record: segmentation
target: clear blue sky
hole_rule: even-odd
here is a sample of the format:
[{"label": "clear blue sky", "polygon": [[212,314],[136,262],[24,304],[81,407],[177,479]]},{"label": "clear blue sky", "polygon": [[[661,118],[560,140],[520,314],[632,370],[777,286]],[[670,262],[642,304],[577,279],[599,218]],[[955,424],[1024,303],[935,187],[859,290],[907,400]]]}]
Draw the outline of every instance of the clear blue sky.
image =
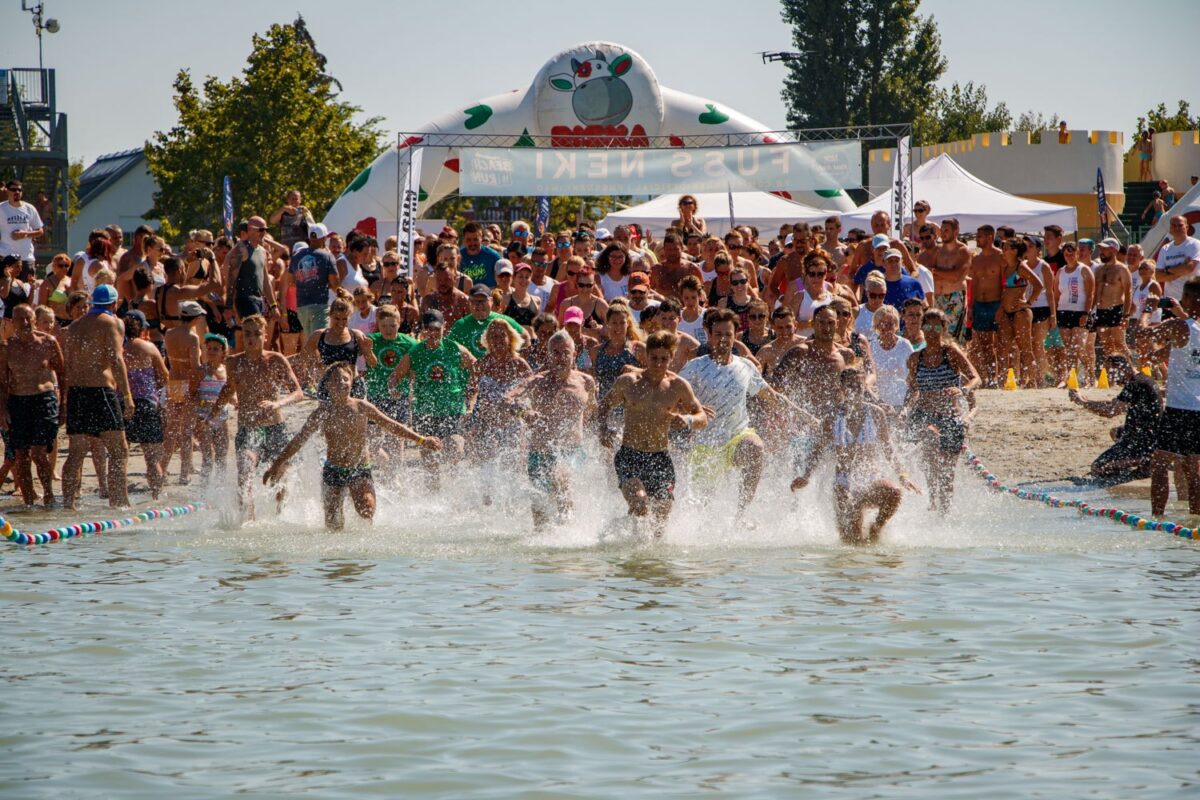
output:
[{"label": "clear blue sky", "polygon": [[[620,42],[642,53],[665,86],[714,98],[777,129],[785,127],[785,112],[779,96],[784,67],[762,64],[757,51],[789,49],[792,41],[774,0],[664,2],[621,0],[575,6],[542,0],[506,4],[449,0],[352,0],[348,2],[211,0],[199,3],[116,0],[45,0],[47,17],[59,18],[63,30],[44,39],[46,66],[57,69],[59,109],[68,113],[71,157],[89,163],[100,154],[136,146],[174,121],[171,84],[178,69],[190,68],[197,81],[210,74],[225,79],[243,69],[252,33],[303,14],[333,74],[345,85],[343,98],[384,119],[386,130],[411,129],[467,101],[528,85],[541,65],[559,50],[590,38]],[[1075,128],[1131,130],[1137,117],[1160,101],[1172,108],[1181,97],[1200,109],[1200,80],[1191,55],[1200,26],[1200,0],[1015,0],[987,4],[966,0],[922,0],[920,12],[936,18],[950,65],[944,81],[986,83],[992,102],[1004,100],[1015,113],[1028,109],[1060,114]],[[0,0],[0,65],[37,66],[37,48],[30,17],[16,0]]]}]

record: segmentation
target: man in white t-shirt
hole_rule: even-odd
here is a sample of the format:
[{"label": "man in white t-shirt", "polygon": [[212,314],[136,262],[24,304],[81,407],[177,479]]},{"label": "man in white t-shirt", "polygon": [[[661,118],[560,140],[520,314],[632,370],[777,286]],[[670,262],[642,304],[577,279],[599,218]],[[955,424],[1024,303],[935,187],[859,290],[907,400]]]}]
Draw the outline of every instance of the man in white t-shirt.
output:
[{"label": "man in white t-shirt", "polygon": [[1200,275],[1200,240],[1187,236],[1187,220],[1183,215],[1171,217],[1169,231],[1172,239],[1161,248],[1157,262],[1156,278],[1164,290],[1164,296],[1178,300],[1182,298],[1183,285],[1192,277]]},{"label": "man in white t-shirt", "polygon": [[737,330],[737,315],[729,309],[713,309],[706,314],[704,322],[709,353],[689,360],[678,374],[692,385],[694,394],[708,414],[709,424],[694,436],[689,457],[693,479],[712,488],[728,469],[736,467],[742,471],[739,499],[739,513],[753,500],[762,473],[765,446],[750,425],[747,401],[750,396],[765,400],[768,406],[783,410],[788,407],[816,427],[818,422],[768,386],[753,363],[732,353]]},{"label": "man in white t-shirt", "polygon": [[6,184],[8,198],[6,202],[0,204],[0,256],[14,255],[20,258],[26,267],[32,268],[35,258],[34,241],[43,235],[44,231],[43,221],[35,207],[31,204],[23,201],[23,187],[21,181],[13,179]]}]

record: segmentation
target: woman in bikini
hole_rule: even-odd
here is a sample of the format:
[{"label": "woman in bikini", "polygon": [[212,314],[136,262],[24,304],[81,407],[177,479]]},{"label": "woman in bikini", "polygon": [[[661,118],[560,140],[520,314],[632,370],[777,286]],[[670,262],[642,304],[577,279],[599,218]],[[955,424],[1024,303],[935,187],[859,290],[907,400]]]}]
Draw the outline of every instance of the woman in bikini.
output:
[{"label": "woman in bikini", "polygon": [[1037,298],[1043,289],[1041,280],[1026,263],[1025,257],[1028,246],[1023,240],[1008,237],[1001,245],[1004,267],[1002,273],[1001,313],[997,315],[1001,375],[1005,375],[1008,369],[1012,369],[1017,383],[1025,388],[1038,388],[1042,378],[1037,375],[1032,340],[1033,313],[1031,302]]}]

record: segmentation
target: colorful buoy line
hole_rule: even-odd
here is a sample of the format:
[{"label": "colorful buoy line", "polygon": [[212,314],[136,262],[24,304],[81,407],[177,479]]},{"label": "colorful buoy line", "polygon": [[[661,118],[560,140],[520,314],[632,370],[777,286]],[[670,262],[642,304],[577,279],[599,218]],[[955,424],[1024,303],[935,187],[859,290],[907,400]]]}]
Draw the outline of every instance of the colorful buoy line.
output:
[{"label": "colorful buoy line", "polygon": [[149,509],[126,518],[97,521],[88,521],[36,533],[29,533],[16,530],[8,520],[0,515],[0,536],[17,545],[45,544],[142,524],[156,520],[177,517],[202,510],[208,507],[207,503],[199,501],[178,506]]},{"label": "colorful buoy line", "polygon": [[1022,500],[1040,502],[1053,508],[1075,508],[1082,514],[1088,516],[1108,518],[1138,530],[1149,530],[1166,532],[1181,538],[1200,540],[1200,527],[1190,528],[1178,523],[1150,519],[1121,509],[1105,507],[1096,507],[1082,500],[1064,500],[1049,493],[1008,486],[986,468],[974,453],[964,448],[966,458],[973,471],[995,491],[1008,494]]}]

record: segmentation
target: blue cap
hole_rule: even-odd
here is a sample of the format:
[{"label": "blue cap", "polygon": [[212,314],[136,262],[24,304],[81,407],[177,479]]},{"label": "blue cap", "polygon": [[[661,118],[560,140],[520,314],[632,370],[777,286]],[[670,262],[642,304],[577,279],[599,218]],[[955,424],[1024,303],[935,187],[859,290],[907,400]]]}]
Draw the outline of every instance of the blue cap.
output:
[{"label": "blue cap", "polygon": [[876,249],[880,247],[886,247],[890,245],[890,238],[885,234],[876,234],[872,240],[872,249]]},{"label": "blue cap", "polygon": [[1089,238],[1082,238],[1078,240],[1078,244],[1082,246],[1086,245],[1086,246],[1090,247],[1095,248],[1095,244],[1093,240]]},{"label": "blue cap", "polygon": [[100,306],[112,305],[118,302],[118,295],[117,291],[113,286],[106,284],[102,284],[95,287],[91,296],[91,302],[93,305]]}]

